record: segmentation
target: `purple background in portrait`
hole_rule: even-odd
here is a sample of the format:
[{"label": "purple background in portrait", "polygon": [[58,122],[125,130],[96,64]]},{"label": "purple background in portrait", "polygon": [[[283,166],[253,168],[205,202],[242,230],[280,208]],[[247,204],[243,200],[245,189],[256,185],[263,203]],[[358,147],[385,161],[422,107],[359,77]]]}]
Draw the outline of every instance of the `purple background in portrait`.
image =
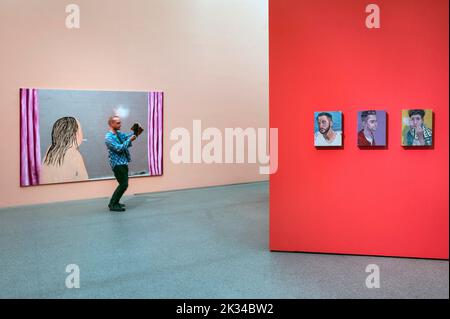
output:
[{"label": "purple background in portrait", "polygon": [[[376,110],[377,118],[378,125],[377,130],[374,135],[375,136],[375,140],[376,146],[386,146],[386,113],[387,112],[383,111]],[[361,113],[364,111],[359,111],[357,117],[357,134],[362,128]],[[357,144],[357,139],[356,142]]]}]

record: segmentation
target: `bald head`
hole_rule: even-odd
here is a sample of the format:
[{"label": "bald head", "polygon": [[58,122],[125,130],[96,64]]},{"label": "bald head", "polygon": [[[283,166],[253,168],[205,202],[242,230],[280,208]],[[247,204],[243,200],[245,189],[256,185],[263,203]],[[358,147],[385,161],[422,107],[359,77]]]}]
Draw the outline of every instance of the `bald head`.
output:
[{"label": "bald head", "polygon": [[112,129],[116,131],[116,130],[120,130],[121,126],[121,120],[119,116],[110,116],[108,120],[108,124],[111,128]]}]

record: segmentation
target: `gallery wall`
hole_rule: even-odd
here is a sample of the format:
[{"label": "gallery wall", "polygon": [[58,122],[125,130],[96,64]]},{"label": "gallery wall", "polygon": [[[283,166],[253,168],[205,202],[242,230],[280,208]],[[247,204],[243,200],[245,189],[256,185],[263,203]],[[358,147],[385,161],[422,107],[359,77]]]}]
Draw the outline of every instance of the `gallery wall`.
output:
[{"label": "gallery wall", "polygon": [[[176,127],[184,127],[192,131],[193,119],[202,120],[202,128],[217,127],[222,131],[226,128],[268,127],[268,9],[266,0],[135,0],[131,1],[111,0],[82,0],[72,1],[50,0],[1,0],[0,5],[0,41],[1,45],[0,68],[0,105],[3,123],[0,127],[2,156],[0,168],[0,207],[110,196],[116,185],[116,181],[98,181],[20,188],[19,183],[19,88],[62,89],[124,91],[164,91],[164,175],[160,177],[140,177],[132,180],[127,194],[132,194],[267,180],[266,176],[259,174],[259,164],[173,164],[169,159],[170,148],[175,142],[169,140],[170,132]],[[66,6],[72,3],[79,4],[81,16],[79,29],[66,29]]]},{"label": "gallery wall", "polygon": [[[270,177],[270,250],[438,258],[448,259],[449,244],[449,140],[448,128],[449,110],[449,64],[448,1],[444,0],[379,0],[370,2],[359,0],[273,0],[269,2],[270,40],[270,127],[279,127],[279,171]],[[434,113],[434,148],[407,149],[401,146],[402,110],[408,108],[432,109]],[[366,109],[385,110],[388,115],[388,147],[374,149],[362,149],[357,146],[357,111]],[[314,148],[314,111],[334,110],[343,112],[344,148],[320,149]],[[366,5],[373,2],[380,7],[380,29],[366,28]]]}]

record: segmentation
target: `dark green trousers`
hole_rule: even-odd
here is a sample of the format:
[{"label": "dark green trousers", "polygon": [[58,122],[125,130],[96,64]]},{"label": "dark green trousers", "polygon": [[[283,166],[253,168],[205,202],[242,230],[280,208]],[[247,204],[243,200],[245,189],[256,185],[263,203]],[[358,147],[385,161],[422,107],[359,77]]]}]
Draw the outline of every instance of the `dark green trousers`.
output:
[{"label": "dark green trousers", "polygon": [[112,196],[109,204],[110,206],[114,206],[118,204],[123,194],[124,194],[128,187],[128,166],[126,165],[118,165],[113,168],[114,175],[119,184],[116,189]]}]

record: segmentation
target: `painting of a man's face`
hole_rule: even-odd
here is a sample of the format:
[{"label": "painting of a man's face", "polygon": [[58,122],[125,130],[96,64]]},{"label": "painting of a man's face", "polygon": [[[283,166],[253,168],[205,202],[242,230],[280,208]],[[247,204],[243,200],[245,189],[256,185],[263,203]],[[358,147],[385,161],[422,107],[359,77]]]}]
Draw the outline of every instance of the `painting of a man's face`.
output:
[{"label": "painting of a man's face", "polygon": [[378,126],[377,117],[376,115],[368,115],[364,123],[365,127],[366,128],[371,131],[374,132],[376,131]]},{"label": "painting of a man's face", "polygon": [[319,147],[342,146],[342,111],[322,111],[320,112],[314,112],[314,146]]},{"label": "painting of a man's face", "polygon": [[410,117],[410,124],[412,128],[416,129],[422,126],[423,124],[423,119],[421,115],[419,114],[415,114]]},{"label": "painting of a man's face", "polygon": [[433,113],[431,109],[412,109],[408,110],[402,110],[402,146],[432,146],[433,142]]},{"label": "painting of a man's face", "polygon": [[332,121],[326,116],[325,115],[318,117],[317,122],[318,122],[319,132],[322,134],[327,134],[327,133],[330,129],[332,125]]},{"label": "painting of a man's face", "polygon": [[385,111],[372,109],[373,110],[367,110],[359,111],[357,117],[357,145],[360,147],[376,147],[383,146],[383,147],[387,145],[386,134],[386,124],[387,116]]}]

